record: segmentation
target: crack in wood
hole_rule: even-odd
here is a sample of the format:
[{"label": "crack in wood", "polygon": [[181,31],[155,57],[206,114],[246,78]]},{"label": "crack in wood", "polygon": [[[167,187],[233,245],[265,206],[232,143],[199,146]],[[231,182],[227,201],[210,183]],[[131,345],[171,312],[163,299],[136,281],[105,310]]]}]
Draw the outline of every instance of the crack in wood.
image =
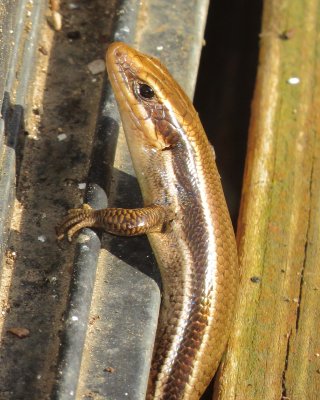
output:
[{"label": "crack in wood", "polygon": [[303,286],[304,282],[304,276],[307,258],[308,246],[309,242],[308,240],[310,229],[311,213],[312,209],[311,205],[312,203],[311,198],[312,200],[312,185],[314,178],[314,165],[315,159],[313,153],[313,156],[310,176],[309,191],[309,202],[308,223],[306,233],[306,239],[304,251],[304,259],[303,266],[301,272],[300,287],[297,306],[296,325],[295,330],[296,328],[296,333],[297,332],[299,328],[300,316],[300,305],[302,297]]},{"label": "crack in wood", "polygon": [[292,332],[292,330],[291,329],[289,333],[287,336],[287,341],[286,352],[285,363],[284,368],[282,374],[282,393],[281,400],[289,400],[289,398],[287,395],[286,378],[286,374],[288,366],[288,360],[290,352],[290,343]]}]

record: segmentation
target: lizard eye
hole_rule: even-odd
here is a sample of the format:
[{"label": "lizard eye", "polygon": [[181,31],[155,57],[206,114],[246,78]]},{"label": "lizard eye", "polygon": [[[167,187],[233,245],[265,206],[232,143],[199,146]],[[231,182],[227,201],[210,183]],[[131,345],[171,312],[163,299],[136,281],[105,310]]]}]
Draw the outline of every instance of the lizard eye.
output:
[{"label": "lizard eye", "polygon": [[138,92],[140,96],[144,99],[150,100],[151,99],[155,96],[155,93],[153,89],[148,85],[144,83],[140,83],[138,87]]}]

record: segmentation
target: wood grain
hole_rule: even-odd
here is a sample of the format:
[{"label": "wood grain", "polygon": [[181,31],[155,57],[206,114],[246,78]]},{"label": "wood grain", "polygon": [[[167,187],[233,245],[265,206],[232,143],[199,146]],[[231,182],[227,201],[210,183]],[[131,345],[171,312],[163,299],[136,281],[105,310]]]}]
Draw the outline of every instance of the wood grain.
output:
[{"label": "wood grain", "polygon": [[[241,208],[238,225],[238,239],[241,280],[234,330],[229,342],[229,348],[220,372],[220,379],[215,388],[214,399],[229,400],[317,399],[320,387],[320,268],[319,263],[320,233],[320,143],[319,132],[320,120],[319,61],[320,49],[319,32],[320,0],[265,0],[264,4],[258,73],[253,102]],[[290,84],[292,77],[299,79],[297,84]]]}]

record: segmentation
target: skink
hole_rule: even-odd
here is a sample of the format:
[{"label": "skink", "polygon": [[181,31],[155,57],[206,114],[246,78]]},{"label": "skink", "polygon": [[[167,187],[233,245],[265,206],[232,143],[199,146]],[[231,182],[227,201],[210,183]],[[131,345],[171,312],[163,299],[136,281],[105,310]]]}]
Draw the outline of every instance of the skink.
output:
[{"label": "skink", "polygon": [[199,400],[216,371],[226,346],[231,325],[237,290],[238,270],[235,238],[215,161],[215,154],[206,136],[198,116],[191,102],[163,65],[156,59],[141,53],[120,42],[111,44],[107,51],[106,62],[109,78],[113,87],[137,178],[140,185],[145,206],[139,209],[110,208],[102,210],[94,210],[85,205],[82,209],[71,210],[58,229],[58,237],[62,238],[66,232],[69,239],[84,226],[100,227],[111,233],[125,236],[147,234],[159,266],[163,284],[162,302],[146,399],[169,400]]}]

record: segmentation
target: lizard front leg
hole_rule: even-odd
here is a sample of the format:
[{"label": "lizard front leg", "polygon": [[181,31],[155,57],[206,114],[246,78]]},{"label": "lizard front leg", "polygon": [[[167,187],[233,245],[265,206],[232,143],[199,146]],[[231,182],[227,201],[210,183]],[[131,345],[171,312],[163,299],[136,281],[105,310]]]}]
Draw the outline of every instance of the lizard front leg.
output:
[{"label": "lizard front leg", "polygon": [[165,207],[158,205],[152,205],[142,208],[131,209],[117,208],[109,208],[98,210],[92,209],[88,204],[84,204],[82,208],[74,209],[69,210],[67,215],[62,222],[56,229],[58,240],[61,240],[66,234],[69,241],[71,241],[74,234],[84,227],[90,227],[101,228],[110,233],[122,236],[134,236],[152,232],[162,232],[168,221],[168,214]]}]

